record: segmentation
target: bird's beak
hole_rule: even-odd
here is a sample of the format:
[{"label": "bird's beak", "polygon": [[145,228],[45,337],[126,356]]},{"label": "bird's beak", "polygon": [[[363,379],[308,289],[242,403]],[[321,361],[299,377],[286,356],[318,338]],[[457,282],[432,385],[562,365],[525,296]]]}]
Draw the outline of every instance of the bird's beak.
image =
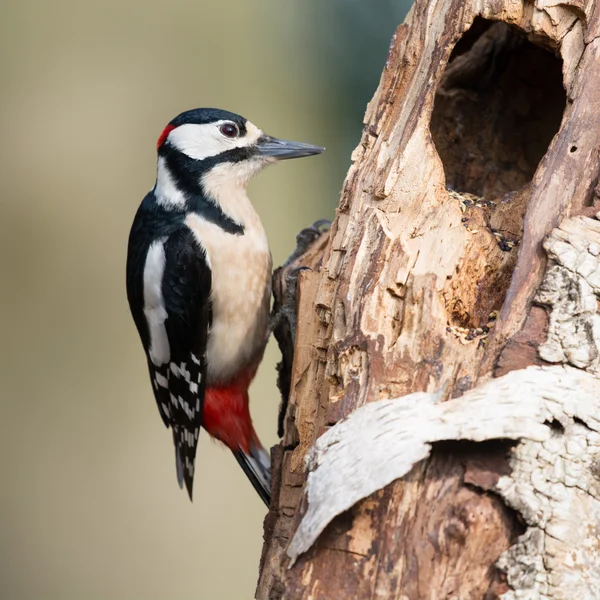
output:
[{"label": "bird's beak", "polygon": [[256,147],[258,154],[267,157],[271,157],[279,160],[303,157],[322,153],[326,148],[293,141],[283,140],[266,135],[263,135],[258,139]]}]

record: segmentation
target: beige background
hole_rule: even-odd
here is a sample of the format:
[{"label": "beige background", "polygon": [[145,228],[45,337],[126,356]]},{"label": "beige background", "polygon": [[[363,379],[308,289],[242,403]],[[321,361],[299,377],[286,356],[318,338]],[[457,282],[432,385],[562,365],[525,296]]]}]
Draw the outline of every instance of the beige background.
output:
[{"label": "beige background", "polygon": [[[0,420],[0,599],[68,599],[157,598],[244,599],[253,597],[261,546],[264,507],[229,454],[203,435],[199,447],[193,505],[176,484],[171,437],[160,421],[151,393],[143,352],[128,311],[124,288],[124,264],[127,235],[137,205],[155,180],[155,140],[166,123],[180,111],[199,106],[214,106],[239,112],[273,135],[328,146],[325,156],[286,163],[263,173],[249,192],[264,220],[277,265],[293,250],[295,231],[321,217],[332,217],[351,149],[358,139],[362,112],[378,78],[389,39],[404,10],[389,0],[374,2],[379,22],[365,20],[363,3],[347,0],[321,5],[316,0],[292,3],[269,0],[219,2],[153,1],[4,0],[0,25],[2,99],[0,107],[1,267],[2,410]],[[265,445],[275,444],[278,395],[274,387],[277,353],[272,346],[251,392],[254,420]]]}]

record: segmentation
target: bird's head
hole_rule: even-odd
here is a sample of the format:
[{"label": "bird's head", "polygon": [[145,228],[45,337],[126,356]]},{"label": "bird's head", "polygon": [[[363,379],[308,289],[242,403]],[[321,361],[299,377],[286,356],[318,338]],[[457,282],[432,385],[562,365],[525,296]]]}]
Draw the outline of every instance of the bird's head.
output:
[{"label": "bird's head", "polygon": [[200,108],[181,113],[166,126],[158,139],[157,146],[159,169],[166,167],[170,175],[177,180],[177,187],[183,192],[201,184],[208,176],[244,187],[253,176],[269,164],[281,160],[309,156],[323,152],[324,148],[308,144],[279,139],[268,135],[242,116],[221,109]]}]

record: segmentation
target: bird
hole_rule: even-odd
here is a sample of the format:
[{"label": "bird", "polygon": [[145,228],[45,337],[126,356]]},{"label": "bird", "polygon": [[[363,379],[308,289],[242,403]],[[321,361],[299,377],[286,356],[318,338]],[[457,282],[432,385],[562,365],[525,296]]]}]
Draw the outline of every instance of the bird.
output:
[{"label": "bird", "polygon": [[130,310],[145,352],[153,392],[163,424],[172,430],[178,484],[192,497],[196,453],[200,428],[230,449],[266,506],[270,504],[270,457],[257,436],[250,417],[248,389],[262,359],[269,333],[272,261],[265,229],[245,190],[250,178],[276,161],[320,154],[322,147],[271,137],[240,115],[222,109],[198,108],[180,114],[168,123],[157,140],[157,172],[155,185],[142,200],[133,220],[127,247],[126,286]]}]

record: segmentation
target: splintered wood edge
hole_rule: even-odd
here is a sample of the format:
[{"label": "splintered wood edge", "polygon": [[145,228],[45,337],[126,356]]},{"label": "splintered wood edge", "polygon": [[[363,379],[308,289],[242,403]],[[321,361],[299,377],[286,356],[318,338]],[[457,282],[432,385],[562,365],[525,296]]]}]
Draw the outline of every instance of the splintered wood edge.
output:
[{"label": "splintered wood edge", "polygon": [[551,261],[535,301],[550,308],[550,322],[547,341],[539,349],[546,361],[569,363],[581,367],[562,366],[530,367],[495,378],[451,401],[439,404],[437,394],[418,392],[400,398],[368,403],[331,428],[317,440],[305,459],[309,473],[306,486],[308,508],[288,548],[290,566],[311,547],[328,523],[359,501],[409,472],[415,464],[429,456],[432,443],[444,440],[469,440],[478,442],[495,439],[520,440],[511,453],[512,474],[500,478],[494,489],[508,505],[517,511],[529,527],[523,536],[499,558],[497,566],[506,572],[512,590],[502,595],[505,600],[521,598],[595,598],[600,590],[600,553],[595,534],[600,517],[600,323],[596,301],[600,293],[600,222],[581,216],[566,220],[546,239],[544,246]]}]

